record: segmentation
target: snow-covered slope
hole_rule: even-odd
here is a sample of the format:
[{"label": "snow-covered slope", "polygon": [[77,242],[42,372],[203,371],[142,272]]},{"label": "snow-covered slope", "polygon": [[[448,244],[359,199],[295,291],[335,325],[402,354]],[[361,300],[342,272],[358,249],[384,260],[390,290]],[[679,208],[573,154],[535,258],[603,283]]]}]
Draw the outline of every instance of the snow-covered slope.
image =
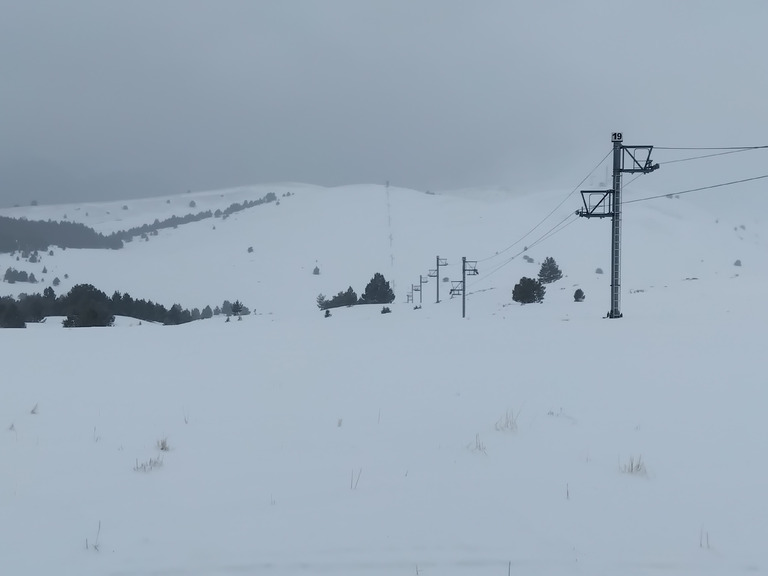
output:
[{"label": "snow-covered slope", "polygon": [[[522,242],[507,249],[561,202],[568,192],[469,190],[437,195],[380,186],[321,187],[283,184],[125,202],[6,210],[5,215],[74,219],[108,232],[191,211],[220,208],[274,191],[281,202],[168,230],[117,251],[58,250],[35,265],[0,255],[0,268],[15,266],[47,279],[62,278],[57,294],[82,281],[164,303],[201,307],[239,298],[256,313],[237,323],[218,318],[176,327],[151,326],[122,319],[111,329],[59,329],[55,319],[23,330],[0,330],[4,362],[0,416],[3,471],[0,477],[0,557],[8,574],[430,574],[434,575],[759,573],[768,570],[768,509],[762,414],[767,397],[762,372],[767,275],[765,202],[759,189],[746,190],[729,207],[697,194],[625,205],[622,320],[602,319],[609,307],[609,222],[566,218],[580,205],[576,194]],[[376,306],[339,309],[324,319],[314,303],[319,292],[329,297],[351,285],[359,294],[376,271],[394,283],[397,299],[386,316]],[[450,262],[440,275],[459,280],[461,256],[478,261],[479,275],[468,279],[467,318],[444,282],[436,305],[434,279],[424,286],[422,309],[404,303],[408,288],[434,267],[437,254]],[[554,256],[566,277],[548,286],[544,304],[521,306],[511,302],[512,287],[523,275],[535,277],[545,256]],[[534,242],[561,221],[568,226],[536,246]],[[31,291],[29,285],[2,284],[3,294]],[[527,245],[534,264],[512,257]],[[576,286],[586,291],[586,302],[573,302]],[[625,470],[640,458],[644,464],[636,474]],[[640,188],[626,198],[645,196]]]}]

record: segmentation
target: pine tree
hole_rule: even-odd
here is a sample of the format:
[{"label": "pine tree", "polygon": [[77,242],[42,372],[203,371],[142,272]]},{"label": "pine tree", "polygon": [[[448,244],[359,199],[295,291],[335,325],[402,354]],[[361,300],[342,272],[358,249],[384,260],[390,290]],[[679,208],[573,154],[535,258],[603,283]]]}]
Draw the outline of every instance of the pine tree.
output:
[{"label": "pine tree", "polygon": [[21,312],[18,306],[13,300],[9,302],[0,302],[0,328],[27,328]]},{"label": "pine tree", "polygon": [[555,261],[552,257],[547,257],[542,264],[538,275],[539,281],[543,284],[548,284],[556,281],[562,278],[562,272]]},{"label": "pine tree", "polygon": [[69,293],[62,298],[63,311],[68,318],[63,322],[66,327],[113,326],[114,316],[111,310],[111,300],[106,294],[89,284],[80,284],[73,287]]},{"label": "pine tree", "polygon": [[361,297],[361,303],[367,304],[378,303],[386,304],[394,301],[395,297],[394,293],[390,286],[389,282],[385,280],[384,276],[380,273],[376,273],[366,287],[365,291]]},{"label": "pine tree", "polygon": [[585,295],[582,289],[581,290],[580,288],[575,291],[574,296],[574,300],[577,302],[583,302],[585,298]]},{"label": "pine tree", "polygon": [[514,301],[524,304],[544,301],[543,300],[546,288],[541,281],[532,278],[522,277],[519,282],[514,288],[512,297]]},{"label": "pine tree", "polygon": [[164,320],[164,325],[177,325],[182,323],[182,307],[178,304],[174,304],[168,311]]}]

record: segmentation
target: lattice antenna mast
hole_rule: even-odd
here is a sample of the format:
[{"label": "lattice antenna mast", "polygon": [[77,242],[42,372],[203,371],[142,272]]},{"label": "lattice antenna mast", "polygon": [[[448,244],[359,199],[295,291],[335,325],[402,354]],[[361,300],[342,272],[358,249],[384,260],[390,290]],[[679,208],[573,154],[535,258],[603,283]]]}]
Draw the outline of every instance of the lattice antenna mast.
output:
[{"label": "lattice antenna mast", "polygon": [[653,146],[623,146],[623,134],[615,131],[612,135],[613,151],[613,186],[611,190],[581,192],[584,207],[576,212],[578,216],[589,218],[595,217],[599,218],[612,217],[611,248],[611,307],[608,314],[608,318],[621,318],[622,314],[620,309],[621,289],[621,226],[622,220],[621,179],[622,173],[649,173],[659,168],[659,163],[653,164],[650,159]]}]

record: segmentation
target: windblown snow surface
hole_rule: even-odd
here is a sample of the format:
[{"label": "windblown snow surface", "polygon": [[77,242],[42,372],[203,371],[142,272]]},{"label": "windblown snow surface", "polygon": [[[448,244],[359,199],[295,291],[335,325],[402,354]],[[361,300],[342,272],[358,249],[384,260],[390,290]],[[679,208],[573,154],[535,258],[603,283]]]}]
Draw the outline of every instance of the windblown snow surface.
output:
[{"label": "windblown snow surface", "polygon": [[[171,328],[120,317],[113,328],[64,329],[55,317],[23,330],[1,330],[2,370],[0,406],[0,564],[4,575],[152,575],[305,574],[437,576],[711,574],[768,572],[768,474],[766,344],[768,260],[765,193],[759,187],[733,193],[727,204],[713,192],[624,205],[622,319],[604,319],[610,305],[610,221],[567,218],[580,204],[577,193],[519,244],[509,247],[563,200],[568,191],[520,193],[495,188],[436,194],[373,185],[327,188],[298,184],[278,184],[123,202],[18,208],[1,211],[4,215],[81,221],[105,233],[275,193],[279,200],[222,218],[211,218],[127,243],[123,250],[54,250],[35,265],[1,254],[0,265],[35,272],[39,285],[1,283],[2,294],[41,291],[59,276],[58,295],[80,282],[187,309],[241,299],[254,313],[228,324],[223,316]],[[352,287],[359,295],[375,272],[382,272],[397,293],[389,315],[379,305],[336,309],[325,319],[315,301]],[[544,303],[522,306],[512,301],[512,289],[522,276],[535,277],[546,256],[554,257],[565,276],[547,287]],[[461,257],[477,262],[478,275],[467,277],[466,319],[450,288],[461,276]],[[434,277],[407,304],[406,293],[435,267],[438,254],[449,263],[439,271],[440,304]],[[574,303],[575,288],[585,290],[586,301]]]}]

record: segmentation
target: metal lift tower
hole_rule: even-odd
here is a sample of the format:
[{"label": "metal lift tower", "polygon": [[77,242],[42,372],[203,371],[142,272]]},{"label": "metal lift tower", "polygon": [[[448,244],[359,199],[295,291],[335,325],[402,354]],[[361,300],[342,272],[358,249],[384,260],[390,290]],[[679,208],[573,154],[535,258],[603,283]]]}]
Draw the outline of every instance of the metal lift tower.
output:
[{"label": "metal lift tower", "polygon": [[623,173],[649,173],[659,168],[659,164],[652,164],[650,158],[653,146],[623,146],[623,134],[615,131],[612,135],[613,151],[613,187],[609,190],[581,192],[584,207],[575,213],[579,216],[589,218],[595,217],[599,218],[612,217],[611,248],[611,307],[608,314],[608,318],[621,318],[620,302],[621,292],[620,288],[621,280],[621,214],[622,210],[621,189],[621,177]]}]

